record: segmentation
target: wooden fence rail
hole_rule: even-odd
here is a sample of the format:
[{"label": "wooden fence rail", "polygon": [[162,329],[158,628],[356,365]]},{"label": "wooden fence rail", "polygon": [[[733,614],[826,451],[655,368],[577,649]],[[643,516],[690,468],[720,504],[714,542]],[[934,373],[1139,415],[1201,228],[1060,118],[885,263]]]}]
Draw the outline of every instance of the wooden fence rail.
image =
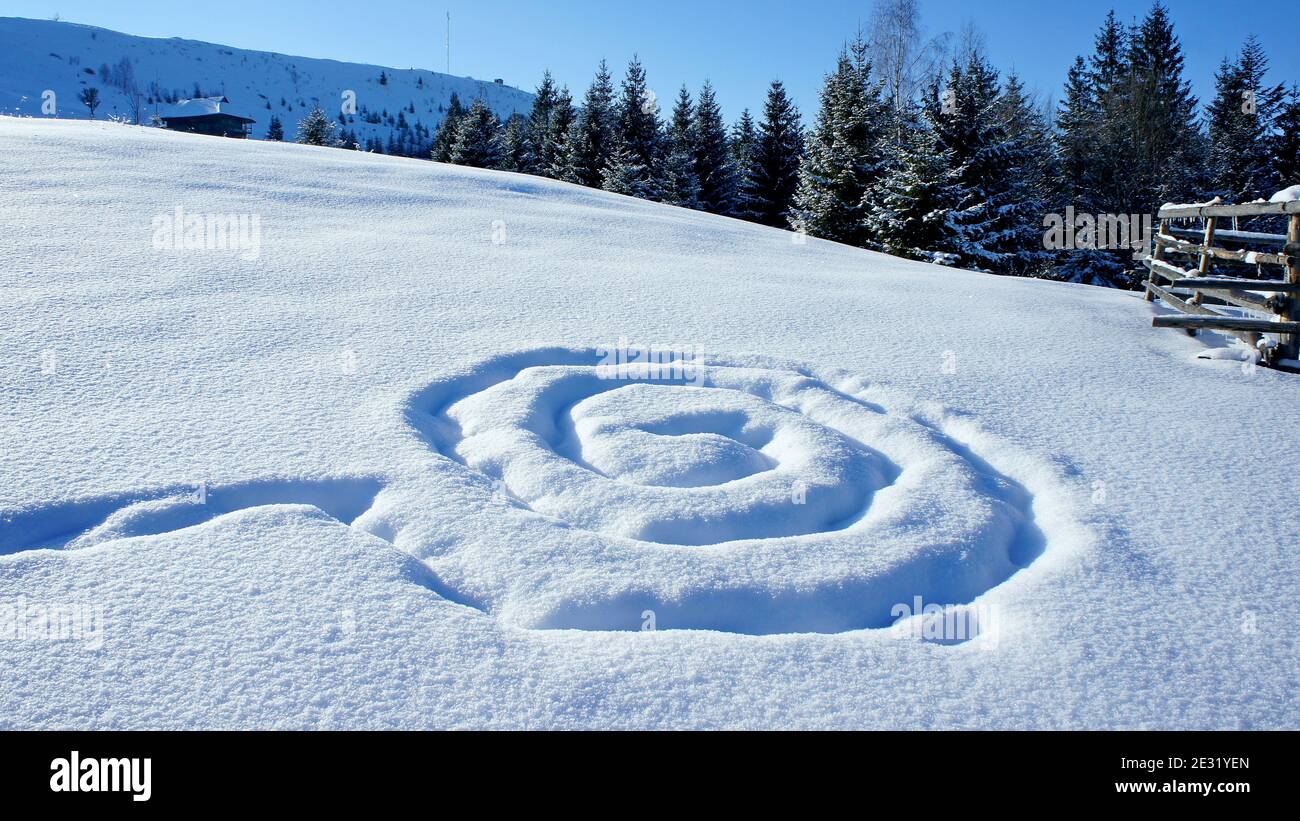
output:
[{"label": "wooden fence rail", "polygon": [[[1204,329],[1233,334],[1260,352],[1261,364],[1300,371],[1300,202],[1225,204],[1216,201],[1204,204],[1164,206],[1159,212],[1159,229],[1144,263],[1149,272],[1146,288],[1147,301],[1158,299],[1185,315],[1155,316],[1152,327],[1185,329],[1189,334]],[[1220,218],[1232,218],[1233,225],[1239,217],[1286,217],[1288,226],[1286,235],[1219,229]],[[1225,263],[1237,269],[1253,268],[1260,278],[1215,275],[1214,263]],[[1247,315],[1227,315],[1206,305],[1231,306],[1249,311]],[[1175,265],[1167,257],[1171,256],[1195,259],[1194,268]],[[1172,225],[1175,220],[1200,220],[1200,229]],[[1269,251],[1220,247],[1224,243],[1245,246],[1269,246]],[[1277,342],[1260,345],[1274,334]]]}]

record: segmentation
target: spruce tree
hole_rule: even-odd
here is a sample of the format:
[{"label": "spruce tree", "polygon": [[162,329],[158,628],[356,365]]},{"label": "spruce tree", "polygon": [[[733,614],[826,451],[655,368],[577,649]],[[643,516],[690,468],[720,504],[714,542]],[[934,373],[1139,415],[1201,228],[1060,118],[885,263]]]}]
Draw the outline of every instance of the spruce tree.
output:
[{"label": "spruce tree", "polygon": [[735,168],[736,186],[735,203],[731,214],[735,217],[752,221],[757,220],[757,211],[750,193],[753,189],[755,174],[755,164],[757,141],[757,133],[750,111],[746,108],[733,128],[729,146],[731,159]]},{"label": "spruce tree", "polygon": [[656,100],[647,87],[645,72],[635,55],[629,64],[616,108],[616,122],[614,132],[614,149],[604,172],[603,183],[606,190],[656,201],[662,198],[662,172],[664,149]]},{"label": "spruce tree", "polygon": [[487,169],[499,168],[501,160],[501,129],[499,120],[481,97],[475,101],[467,113],[461,118],[451,154],[451,163]]},{"label": "spruce tree", "polygon": [[885,170],[884,143],[888,129],[887,109],[881,98],[881,86],[871,81],[871,64],[866,55],[866,44],[860,39],[840,53],[836,70],[826,77],[821,94],[821,106],[816,123],[807,140],[807,153],[801,169],[795,212],[799,225],[811,235],[861,247],[866,245],[867,238],[863,207],[865,195],[876,185]]},{"label": "spruce tree", "polygon": [[895,115],[904,141],[897,156],[875,188],[863,195],[862,211],[870,248],[897,256],[947,264],[952,260],[936,250],[951,244],[954,233],[947,218],[957,202],[957,177],[950,154],[939,145],[936,134],[914,104],[907,104]]},{"label": "spruce tree", "polygon": [[[1096,72],[1090,73],[1083,58],[1078,56],[1068,75],[1063,102],[1058,109],[1056,137],[1057,183],[1052,192],[1052,211],[1064,217],[1070,207],[1078,214],[1094,214],[1106,210],[1097,206],[1104,201],[1102,179],[1114,157],[1102,156],[1104,127],[1102,120],[1103,107],[1095,92]],[[1091,248],[1056,248],[1050,278],[1066,281],[1100,285],[1114,285],[1122,282],[1124,266],[1116,254]]]},{"label": "spruce tree", "polygon": [[692,127],[694,135],[694,170],[700,186],[700,204],[707,211],[718,214],[731,215],[735,212],[737,179],[735,166],[731,157],[726,129],[714,90],[707,80],[702,87],[696,107]]},{"label": "spruce tree", "polygon": [[747,182],[745,192],[756,221],[774,227],[787,227],[799,183],[799,171],[804,149],[804,141],[798,110],[788,96],[782,83],[778,80],[770,85],[764,108],[764,117],[758,128],[754,149],[752,176]]},{"label": "spruce tree", "polygon": [[1007,198],[1000,215],[1006,222],[1005,232],[999,239],[999,246],[1009,254],[1000,272],[1023,276],[1044,274],[1049,268],[1052,258],[1043,246],[1041,227],[1044,216],[1051,210],[1052,182],[1059,174],[1052,143],[1051,130],[1046,118],[1026,92],[1023,82],[1013,71],[1007,77],[996,105],[996,114],[1005,135],[1007,158],[1010,163],[1006,182]]},{"label": "spruce tree", "polygon": [[[456,93],[452,91],[449,104],[443,120],[436,130],[431,155],[431,159],[437,162],[451,162],[452,151],[457,135],[461,119],[465,116],[465,111]],[[390,138],[390,154],[391,152],[391,136]]]},{"label": "spruce tree", "polygon": [[1014,205],[1014,194],[1010,180],[1012,167],[1020,158],[1013,155],[998,107],[1000,90],[997,74],[978,50],[971,50],[964,64],[954,62],[948,74],[945,103],[930,107],[930,117],[940,151],[945,152],[958,186],[957,202],[950,219],[954,234],[941,250],[959,255],[964,266],[997,272],[1010,272],[1013,262],[1015,217],[1009,211]]},{"label": "spruce tree", "polygon": [[271,141],[283,141],[284,137],[283,125],[278,117],[273,115],[271,118],[268,129],[267,139]]},{"label": "spruce tree", "polygon": [[1068,203],[1078,205],[1089,200],[1094,183],[1091,176],[1093,163],[1096,159],[1098,108],[1091,78],[1088,73],[1084,58],[1080,56],[1076,59],[1067,76],[1064,98],[1057,111],[1056,150],[1059,161],[1059,174],[1056,195],[1062,205]]},{"label": "spruce tree", "polygon": [[683,85],[678,95],[667,131],[667,150],[663,173],[663,202],[694,209],[700,208],[700,186],[695,171],[694,105],[687,88]]},{"label": "spruce tree", "polygon": [[551,121],[555,105],[556,89],[551,73],[547,69],[543,76],[542,82],[537,88],[532,107],[527,119],[526,138],[527,148],[524,167],[520,170],[539,174],[550,168],[554,160],[554,147],[550,140],[551,136]]},{"label": "spruce tree", "polygon": [[1184,77],[1182,49],[1165,6],[1157,1],[1130,39],[1126,89],[1122,99],[1127,102],[1127,127],[1133,136],[1132,154],[1127,155],[1124,170],[1133,199],[1127,208],[1114,210],[1119,213],[1154,213],[1163,202],[1185,200],[1197,195],[1201,183],[1203,143],[1197,120],[1197,101]]},{"label": "spruce tree", "polygon": [[501,142],[501,170],[520,172],[525,171],[525,161],[527,153],[527,146],[526,142],[527,126],[523,116],[514,112],[507,120]]},{"label": "spruce tree", "polygon": [[1294,84],[1280,103],[1278,115],[1276,120],[1277,132],[1271,140],[1271,161],[1279,189],[1300,184],[1300,87]]},{"label": "spruce tree", "polygon": [[547,166],[534,172],[555,179],[563,179],[565,172],[571,161],[569,138],[576,119],[576,113],[568,87],[561,87],[556,93],[546,141],[550,158]]},{"label": "spruce tree", "polygon": [[1271,158],[1272,134],[1283,93],[1282,86],[1266,87],[1264,77],[1269,63],[1257,39],[1252,35],[1246,41],[1236,61],[1223,60],[1216,75],[1216,97],[1208,107],[1206,120],[1211,147],[1211,168],[1213,192],[1228,202],[1240,203],[1268,197],[1279,186]]},{"label": "spruce tree", "polygon": [[613,99],[614,92],[610,74],[606,62],[601,60],[595,79],[584,96],[582,107],[573,124],[566,146],[566,153],[561,179],[595,188],[603,186],[603,174],[610,161],[613,145],[613,128],[614,122]]},{"label": "spruce tree", "polygon": [[319,106],[310,111],[300,122],[297,129],[296,142],[303,144],[321,146],[336,146],[338,141],[335,135],[336,125]]}]

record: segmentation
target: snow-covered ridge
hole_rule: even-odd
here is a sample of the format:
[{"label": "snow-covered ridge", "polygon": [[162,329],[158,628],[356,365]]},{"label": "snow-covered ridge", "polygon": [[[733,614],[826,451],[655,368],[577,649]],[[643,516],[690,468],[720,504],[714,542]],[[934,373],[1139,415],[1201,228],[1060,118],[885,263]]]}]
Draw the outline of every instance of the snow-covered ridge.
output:
[{"label": "snow-covered ridge", "polygon": [[[0,18],[0,114],[86,119],[90,114],[77,97],[86,86],[98,88],[102,101],[95,117],[134,116],[133,106],[125,89],[134,86],[142,96],[142,121],[182,98],[226,95],[232,111],[256,119],[251,136],[264,138],[272,115],[279,117],[290,140],[300,119],[318,104],[332,116],[340,114],[344,92],[353,91],[357,110],[345,127],[356,132],[361,143],[374,136],[386,143],[402,134],[401,125],[432,131],[441,122],[452,92],[467,103],[482,96],[500,117],[529,109],[533,95],[512,86],[418,69],[401,69],[247,50],[179,38],[145,38],[80,24],[19,18]],[[123,59],[130,64],[130,72],[120,70]]]}]

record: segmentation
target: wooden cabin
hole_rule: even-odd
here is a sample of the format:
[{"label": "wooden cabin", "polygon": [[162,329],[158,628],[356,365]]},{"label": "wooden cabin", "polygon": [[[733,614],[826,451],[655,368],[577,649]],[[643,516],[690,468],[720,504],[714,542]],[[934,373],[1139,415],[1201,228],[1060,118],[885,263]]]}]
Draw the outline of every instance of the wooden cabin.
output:
[{"label": "wooden cabin", "polygon": [[226,96],[197,98],[182,100],[168,108],[160,117],[164,126],[170,130],[236,138],[245,138],[249,136],[250,126],[255,120],[229,110],[229,100]]}]

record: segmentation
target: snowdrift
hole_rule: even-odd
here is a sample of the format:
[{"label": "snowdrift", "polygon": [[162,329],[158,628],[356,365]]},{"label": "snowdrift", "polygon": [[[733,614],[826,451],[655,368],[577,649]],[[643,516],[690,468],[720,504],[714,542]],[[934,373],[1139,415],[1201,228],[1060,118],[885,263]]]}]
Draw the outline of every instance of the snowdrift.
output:
[{"label": "snowdrift", "polygon": [[1241,362],[1234,347],[1150,329],[1152,307],[1130,292],[1002,278],[909,262],[771,229],[540,179],[331,149],[226,140],[111,124],[0,118],[6,252],[0,256],[0,409],[0,727],[1296,727],[1297,512],[1300,380]]}]

